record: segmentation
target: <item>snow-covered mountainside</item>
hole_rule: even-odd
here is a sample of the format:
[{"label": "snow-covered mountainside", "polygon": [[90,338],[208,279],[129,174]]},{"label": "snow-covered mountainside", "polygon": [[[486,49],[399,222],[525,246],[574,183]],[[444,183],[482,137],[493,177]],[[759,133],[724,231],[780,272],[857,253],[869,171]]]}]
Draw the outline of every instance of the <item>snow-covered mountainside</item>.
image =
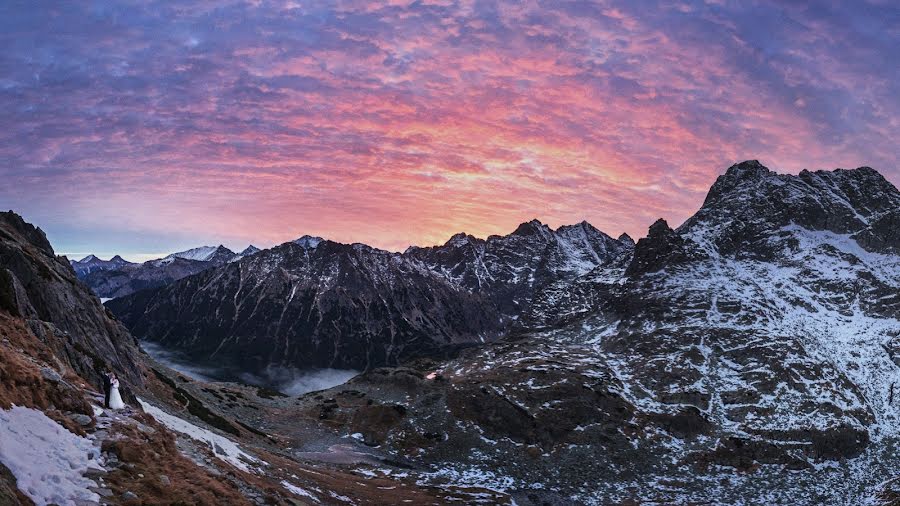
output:
[{"label": "snow-covered mountainside", "polygon": [[[355,335],[370,341],[374,330],[422,321],[415,311],[431,315],[451,297],[468,316],[441,310],[428,331],[465,319],[454,335],[458,342],[480,342],[485,324],[497,322],[487,343],[447,359],[424,347],[413,350],[435,359],[410,362],[404,367],[370,370],[344,385],[285,404],[301,418],[317,418],[342,435],[362,441],[430,473],[420,483],[448,482],[506,492],[519,503],[574,503],[867,504],[896,500],[898,493],[900,398],[900,191],[870,168],[781,175],[751,161],[734,165],[714,183],[701,209],[676,230],[660,219],[636,245],[627,236],[615,241],[584,224],[552,230],[537,222],[526,223],[509,236],[481,240],[461,234],[436,248],[412,248],[401,256],[327,242],[279,247],[280,256],[263,254],[112,303],[111,308],[139,335],[212,355],[216,348],[276,350],[267,360],[313,356],[318,361],[336,354],[315,355],[325,342],[342,346]],[[254,338],[291,325],[299,330],[290,338],[253,342]],[[391,275],[369,255],[344,256],[346,248],[392,259]],[[358,281],[362,271],[392,290],[372,292]],[[409,300],[408,311],[385,310],[384,301]],[[309,321],[331,324],[334,334],[305,328]],[[295,306],[281,302],[299,296],[316,302]],[[261,415],[275,427],[278,419]]]},{"label": "snow-covered mountainside", "polygon": [[94,255],[89,255],[80,260],[72,260],[70,263],[77,276],[83,277],[93,272],[99,271],[119,269],[128,265],[135,265],[123,259],[119,255],[113,256],[110,260],[106,261],[100,259]]},{"label": "snow-covered mountainside", "polygon": [[179,258],[204,262],[210,262],[216,265],[220,265],[236,259],[239,255],[222,245],[217,246],[204,246],[170,254],[162,260],[173,258]]},{"label": "snow-covered mountainside", "polygon": [[293,241],[295,243],[307,249],[311,249],[316,247],[325,240],[320,237],[314,236],[305,235]]},{"label": "snow-covered mountainside", "polygon": [[[660,219],[632,250],[540,285],[513,327],[517,341],[484,345],[449,361],[416,363],[407,368],[373,370],[344,385],[299,400],[299,412],[329,421],[341,431],[400,456],[415,448],[412,464],[432,470],[431,478],[506,491],[519,502],[608,504],[622,502],[745,504],[870,504],[897,498],[898,441],[900,265],[893,222],[900,208],[900,193],[871,168],[779,175],[752,161],[733,166],[716,181],[700,211],[676,230]],[[456,235],[445,250],[430,251],[426,257],[443,259],[426,265],[456,285],[476,293],[490,271],[478,261],[464,261],[459,251],[481,260],[471,238]],[[367,406],[399,403],[396,416],[371,424]],[[546,228],[530,227],[546,239]]]},{"label": "snow-covered mountainside", "polygon": [[[572,363],[587,363],[612,384],[612,398],[625,402],[625,415],[602,415],[606,400],[591,396],[593,420],[574,429],[537,425],[532,431],[561,430],[563,435],[541,448],[554,459],[578,459],[584,473],[618,477],[590,488],[563,473],[543,482],[542,488],[557,488],[588,502],[606,503],[632,499],[667,502],[834,504],[862,504],[879,495],[880,484],[894,476],[900,462],[897,455],[900,360],[896,358],[900,328],[900,271],[895,220],[900,208],[900,193],[873,169],[804,172],[797,176],[775,174],[755,161],[732,166],[713,186],[701,210],[675,231],[661,219],[635,247],[632,261],[622,270],[600,267],[571,282],[554,285],[540,292],[522,321],[531,325],[530,338],[517,344],[515,353],[489,350],[444,366],[437,371],[451,382],[448,397],[476,374],[526,364],[535,371],[557,371],[554,389],[582,378],[562,373]],[[499,427],[491,418],[474,423],[469,430],[501,429],[466,464],[454,466],[472,473],[498,462],[516,462],[525,457],[501,441],[523,422],[569,418],[563,401],[544,398],[546,376],[515,378],[492,373],[489,400],[518,406]],[[513,487],[526,486],[539,478],[513,465],[505,471]],[[624,448],[640,449],[638,455],[623,460]],[[617,443],[620,449],[609,453],[600,442]],[[433,454],[450,451],[438,445]],[[403,423],[426,424],[425,418]]]}]

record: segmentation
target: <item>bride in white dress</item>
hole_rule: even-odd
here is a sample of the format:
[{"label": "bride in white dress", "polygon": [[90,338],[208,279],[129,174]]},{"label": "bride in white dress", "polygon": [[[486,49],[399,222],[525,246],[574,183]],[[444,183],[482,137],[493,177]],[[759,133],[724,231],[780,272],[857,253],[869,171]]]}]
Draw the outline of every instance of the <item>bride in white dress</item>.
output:
[{"label": "bride in white dress", "polygon": [[117,377],[113,373],[111,381],[111,389],[109,405],[111,409],[116,410],[125,408],[125,404],[122,400],[119,390],[119,381]]}]

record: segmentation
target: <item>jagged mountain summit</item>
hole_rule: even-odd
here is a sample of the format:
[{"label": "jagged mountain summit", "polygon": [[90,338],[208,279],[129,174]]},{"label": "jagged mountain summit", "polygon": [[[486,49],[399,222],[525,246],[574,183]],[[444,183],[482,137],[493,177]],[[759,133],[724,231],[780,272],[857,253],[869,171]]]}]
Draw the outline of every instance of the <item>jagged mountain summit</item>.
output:
[{"label": "jagged mountain summit", "polygon": [[321,237],[305,235],[293,241],[294,243],[299,245],[307,249],[311,249],[316,247],[325,240]]},{"label": "jagged mountain summit", "polygon": [[235,258],[230,261],[235,261],[241,258],[252,255],[261,251],[261,249],[251,244],[246,248],[239,253],[238,253],[236,258]]},{"label": "jagged mountain summit", "polygon": [[423,248],[412,247],[405,252],[405,256],[416,259],[445,277],[452,283],[468,291],[481,294],[491,300],[502,314],[516,318],[530,303],[534,293],[550,284],[576,278],[598,267],[611,264],[629,254],[633,245],[628,241],[616,241],[586,222],[560,227],[556,231],[536,220],[521,224],[513,233],[505,236],[493,235],[483,240],[464,234],[457,234],[442,246]]}]

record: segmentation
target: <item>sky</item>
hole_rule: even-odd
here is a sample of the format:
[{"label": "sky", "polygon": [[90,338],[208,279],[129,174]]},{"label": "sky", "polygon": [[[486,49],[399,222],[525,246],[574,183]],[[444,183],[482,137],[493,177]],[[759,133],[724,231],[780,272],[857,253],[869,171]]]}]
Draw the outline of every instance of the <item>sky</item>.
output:
[{"label": "sky", "polygon": [[873,166],[896,184],[900,181],[900,5],[894,0],[795,2],[729,1],[623,2],[550,0],[534,2],[426,1],[184,1],[56,2],[12,0],[0,3],[0,208],[13,209],[46,231],[57,252],[77,257],[92,253],[142,260],[202,244],[267,247],[307,234],[394,250],[441,243],[460,230],[480,237],[513,231],[518,223],[537,218],[553,227],[586,220],[614,237],[625,231],[637,239],[657,217],[677,226],[699,207],[711,183],[732,163],[753,158],[780,172]]}]

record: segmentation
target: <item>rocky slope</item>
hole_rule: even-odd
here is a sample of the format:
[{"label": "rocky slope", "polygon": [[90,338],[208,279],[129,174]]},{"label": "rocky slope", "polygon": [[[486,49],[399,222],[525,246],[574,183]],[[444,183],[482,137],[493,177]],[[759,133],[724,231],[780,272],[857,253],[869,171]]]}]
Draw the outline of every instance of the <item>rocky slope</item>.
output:
[{"label": "rocky slope", "polygon": [[[506,494],[478,488],[420,485],[418,474],[408,470],[378,477],[372,469],[384,469],[386,464],[372,458],[339,466],[322,459],[292,453],[293,436],[289,433],[269,435],[256,428],[253,417],[232,418],[205,398],[227,400],[232,410],[236,407],[277,416],[276,393],[235,385],[215,386],[194,382],[150,360],[138,350],[132,337],[112,318],[83,284],[79,283],[65,258],[55,256],[43,233],[13,213],[0,213],[0,504],[15,506],[54,504],[82,506],[164,504],[214,505],[387,504],[437,504],[488,499],[496,503],[509,503]],[[108,368],[120,374],[128,407],[117,411],[103,409],[98,372]],[[342,440],[310,419],[303,436],[317,444]]]},{"label": "rocky slope", "polygon": [[[602,504],[623,501],[813,504],[861,504],[883,495],[879,484],[895,476],[898,418],[896,344],[900,329],[900,256],[896,255],[895,228],[885,226],[900,209],[900,193],[872,169],[777,175],[754,161],[735,165],[719,178],[699,212],[676,230],[659,220],[637,244],[630,264],[621,271],[600,267],[573,281],[540,291],[523,321],[534,323],[529,338],[512,345],[494,346],[437,367],[428,399],[440,398],[450,410],[415,404],[388,433],[399,450],[410,444],[411,434],[444,430],[418,458],[465,479],[474,475],[505,490],[556,492],[553,501],[567,499]],[[375,377],[354,379],[354,387],[378,399],[409,387]],[[464,434],[478,433],[486,440],[456,444]],[[603,483],[591,482],[588,476],[607,476]],[[537,457],[526,467],[529,451]],[[559,393],[573,384],[577,391]]]},{"label": "rocky slope", "polygon": [[22,319],[28,330],[48,346],[68,369],[89,380],[99,380],[100,368],[112,367],[126,377],[130,384],[141,384],[141,378],[138,372],[138,349],[135,341],[121,324],[112,318],[88,288],[79,282],[65,257],[57,257],[43,232],[11,211],[0,214],[0,307],[11,315]]}]

